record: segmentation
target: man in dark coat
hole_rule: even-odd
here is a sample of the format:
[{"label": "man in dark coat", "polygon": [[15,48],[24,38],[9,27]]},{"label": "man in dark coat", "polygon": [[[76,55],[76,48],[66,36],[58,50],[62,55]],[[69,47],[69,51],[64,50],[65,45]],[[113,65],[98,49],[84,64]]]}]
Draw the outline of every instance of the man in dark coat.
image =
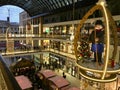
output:
[{"label": "man in dark coat", "polygon": [[95,25],[94,29],[91,33],[89,39],[92,44],[91,49],[92,52],[94,52],[94,62],[98,61],[99,65],[103,64],[102,63],[102,53],[104,50],[104,26],[102,21],[101,20],[97,20],[95,23]]}]

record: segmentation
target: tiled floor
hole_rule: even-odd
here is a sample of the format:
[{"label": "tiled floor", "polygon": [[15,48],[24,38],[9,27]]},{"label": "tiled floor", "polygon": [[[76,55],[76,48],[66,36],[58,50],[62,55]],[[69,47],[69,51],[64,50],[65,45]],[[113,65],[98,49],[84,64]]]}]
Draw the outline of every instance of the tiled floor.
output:
[{"label": "tiled floor", "polygon": [[[96,89],[93,87],[89,85],[85,88],[83,89],[81,89],[83,86],[82,87],[83,83],[81,83],[81,82],[78,78],[74,77],[67,73],[64,74],[66,74],[66,78],[70,83],[70,85],[76,87],[81,88],[79,89],[82,90],[99,90],[97,89]],[[61,70],[55,70],[56,74],[62,76],[63,71]]]},{"label": "tiled floor", "polygon": [[[66,75],[66,79],[70,82],[71,86],[80,87],[80,80],[74,77],[67,73],[65,73]],[[61,70],[56,70],[54,71],[58,74],[56,75],[62,76],[63,71]]]}]

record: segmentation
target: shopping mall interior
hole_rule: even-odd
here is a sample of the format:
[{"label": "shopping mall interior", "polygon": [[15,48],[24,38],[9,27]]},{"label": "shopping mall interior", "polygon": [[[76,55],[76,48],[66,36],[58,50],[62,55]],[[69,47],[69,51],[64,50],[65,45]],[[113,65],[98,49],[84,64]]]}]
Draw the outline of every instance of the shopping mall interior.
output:
[{"label": "shopping mall interior", "polygon": [[20,21],[19,24],[9,22],[10,18],[9,15],[5,21],[0,20],[0,54],[1,52],[0,59],[0,90],[120,90],[120,29],[120,0],[0,0],[0,6],[8,5],[12,5],[17,6],[25,10],[19,14]]}]

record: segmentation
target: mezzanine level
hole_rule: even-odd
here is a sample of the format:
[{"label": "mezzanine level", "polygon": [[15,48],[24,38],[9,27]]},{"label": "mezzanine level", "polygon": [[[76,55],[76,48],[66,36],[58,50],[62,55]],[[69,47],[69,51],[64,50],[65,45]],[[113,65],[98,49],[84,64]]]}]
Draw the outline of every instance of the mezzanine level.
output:
[{"label": "mezzanine level", "polygon": [[0,41],[4,41],[8,39],[19,40],[26,40],[28,38],[34,40],[45,40],[43,39],[50,40],[59,40],[57,39],[62,40],[68,40],[69,42],[70,38],[70,35],[43,35],[29,34],[11,34],[7,36],[6,34],[1,34],[0,37]]},{"label": "mezzanine level", "polygon": [[59,56],[64,58],[68,57],[74,60],[75,60],[75,55],[73,53],[69,53],[63,52],[53,49],[48,48],[48,49],[34,50],[17,50],[13,52],[10,53],[2,52],[1,53],[3,57],[8,57],[21,56],[31,55],[36,54],[50,53],[53,53]]}]

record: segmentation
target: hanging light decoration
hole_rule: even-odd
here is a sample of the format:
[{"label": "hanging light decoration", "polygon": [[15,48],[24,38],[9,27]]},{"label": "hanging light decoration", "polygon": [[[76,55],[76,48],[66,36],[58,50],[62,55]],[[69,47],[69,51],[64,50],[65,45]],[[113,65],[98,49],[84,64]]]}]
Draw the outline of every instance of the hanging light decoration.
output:
[{"label": "hanging light decoration", "polygon": [[[91,8],[85,15],[80,22],[80,24],[79,24],[74,36],[75,36],[74,39],[74,47],[76,59],[76,64],[79,68],[80,72],[80,75],[88,79],[99,82],[108,82],[116,80],[117,76],[116,75],[120,70],[119,68],[116,69],[112,68],[108,68],[109,62],[110,57],[109,52],[111,52],[110,49],[110,30],[112,31],[112,35],[114,40],[113,50],[113,54],[111,58],[114,60],[116,59],[117,49],[117,36],[116,31],[117,29],[114,21],[111,14],[107,8],[107,5],[105,0],[99,0],[94,7]],[[91,15],[96,11],[98,10],[101,11],[103,16],[104,21],[105,29],[105,49],[104,54],[105,52],[104,58],[104,62],[102,67],[101,65],[98,69],[98,63],[95,67],[91,66],[93,65],[93,61],[89,67],[88,64],[83,64],[83,62],[80,62],[79,64],[79,59],[81,59],[80,56],[80,54],[78,50],[79,46],[78,43],[79,45],[79,39],[81,39],[82,38],[80,32],[81,34],[81,29],[83,26],[83,25],[90,15]],[[83,53],[85,53],[84,51]],[[84,61],[83,59],[82,61]],[[90,61],[89,59],[88,61]]]}]

